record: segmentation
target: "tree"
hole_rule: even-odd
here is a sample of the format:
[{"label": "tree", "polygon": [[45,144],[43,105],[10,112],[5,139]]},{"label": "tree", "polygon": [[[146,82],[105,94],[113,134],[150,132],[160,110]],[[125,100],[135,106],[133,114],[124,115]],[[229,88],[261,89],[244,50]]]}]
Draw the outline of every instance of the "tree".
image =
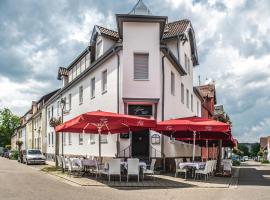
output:
[{"label": "tree", "polygon": [[[57,168],[59,164],[58,162],[58,159],[56,158],[59,154],[59,134],[56,134],[55,137],[56,138],[55,141],[55,164]],[[49,123],[51,127],[53,127],[55,130],[55,127],[61,124],[62,120],[61,118],[52,118]]]},{"label": "tree", "polygon": [[3,108],[5,109],[0,110],[0,146],[4,146],[11,143],[11,139],[12,135],[17,127],[20,125],[20,118],[16,115],[15,115],[7,108]]},{"label": "tree", "polygon": [[251,150],[251,155],[252,157],[256,157],[258,153],[260,150],[260,144],[258,143],[256,143],[252,145]]},{"label": "tree", "polygon": [[243,156],[250,156],[250,153],[248,147],[242,144],[238,144],[238,149],[243,152]]}]

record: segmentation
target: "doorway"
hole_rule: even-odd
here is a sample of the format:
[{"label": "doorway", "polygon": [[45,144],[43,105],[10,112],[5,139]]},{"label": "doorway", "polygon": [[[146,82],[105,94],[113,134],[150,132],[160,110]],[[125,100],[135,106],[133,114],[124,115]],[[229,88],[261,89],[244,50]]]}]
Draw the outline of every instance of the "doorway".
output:
[{"label": "doorway", "polygon": [[149,130],[145,130],[141,131],[136,131],[132,132],[132,157],[144,158],[148,158],[149,156]]}]

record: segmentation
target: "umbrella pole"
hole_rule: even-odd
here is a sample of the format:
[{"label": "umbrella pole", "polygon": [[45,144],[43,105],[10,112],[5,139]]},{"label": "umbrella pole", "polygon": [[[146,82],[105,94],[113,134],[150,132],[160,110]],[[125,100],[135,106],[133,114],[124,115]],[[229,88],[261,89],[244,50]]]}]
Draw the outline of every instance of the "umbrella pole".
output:
[{"label": "umbrella pole", "polygon": [[99,140],[99,162],[101,165],[101,128],[98,128]]},{"label": "umbrella pole", "polygon": [[196,131],[193,131],[193,153],[192,160],[194,163],[195,157],[195,149],[196,151],[195,147],[196,148],[195,144],[196,136]]},{"label": "umbrella pole", "polygon": [[209,153],[208,144],[208,140],[206,140],[206,157],[207,155],[206,160],[210,159],[209,158]]}]

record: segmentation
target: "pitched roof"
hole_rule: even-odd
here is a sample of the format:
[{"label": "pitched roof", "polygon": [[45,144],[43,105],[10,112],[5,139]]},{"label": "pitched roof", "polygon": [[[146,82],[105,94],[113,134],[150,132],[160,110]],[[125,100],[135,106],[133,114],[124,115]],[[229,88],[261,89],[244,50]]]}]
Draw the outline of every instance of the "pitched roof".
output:
[{"label": "pitched roof", "polygon": [[102,35],[109,37],[113,39],[118,40],[119,38],[118,32],[114,31],[115,30],[107,29],[107,28],[96,25],[96,26],[99,30]]},{"label": "pitched roof", "polygon": [[166,25],[163,36],[163,39],[174,37],[176,36],[184,33],[190,22],[188,19],[184,19],[182,20],[176,21],[168,23]]},{"label": "pitched roof", "polygon": [[139,0],[133,8],[129,13],[129,14],[136,15],[151,15],[151,12],[148,7],[144,4],[142,0]]}]

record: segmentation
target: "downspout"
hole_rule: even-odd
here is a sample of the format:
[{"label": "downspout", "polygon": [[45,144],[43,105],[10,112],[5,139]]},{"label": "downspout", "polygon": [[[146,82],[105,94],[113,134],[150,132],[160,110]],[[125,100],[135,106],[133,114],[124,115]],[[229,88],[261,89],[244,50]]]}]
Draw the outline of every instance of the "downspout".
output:
[{"label": "downspout", "polygon": [[[116,53],[117,59],[117,112],[119,115],[120,111],[120,101],[119,103],[120,99],[120,57],[118,53]],[[119,156],[120,150],[120,136],[121,135],[117,134],[117,157]]]},{"label": "downspout", "polygon": [[[161,120],[164,121],[164,106],[165,104],[164,105],[165,97],[164,91],[165,89],[165,74],[164,63],[165,55],[163,55],[162,58],[162,113]],[[165,172],[165,163],[166,165],[165,161],[164,146],[165,142],[164,141],[164,136],[163,134],[161,135],[162,139],[161,149],[163,164],[163,169]]]},{"label": "downspout", "polygon": [[180,64],[180,53],[179,48],[180,38],[178,34],[177,39],[178,37],[177,44],[177,51],[178,61]]}]

